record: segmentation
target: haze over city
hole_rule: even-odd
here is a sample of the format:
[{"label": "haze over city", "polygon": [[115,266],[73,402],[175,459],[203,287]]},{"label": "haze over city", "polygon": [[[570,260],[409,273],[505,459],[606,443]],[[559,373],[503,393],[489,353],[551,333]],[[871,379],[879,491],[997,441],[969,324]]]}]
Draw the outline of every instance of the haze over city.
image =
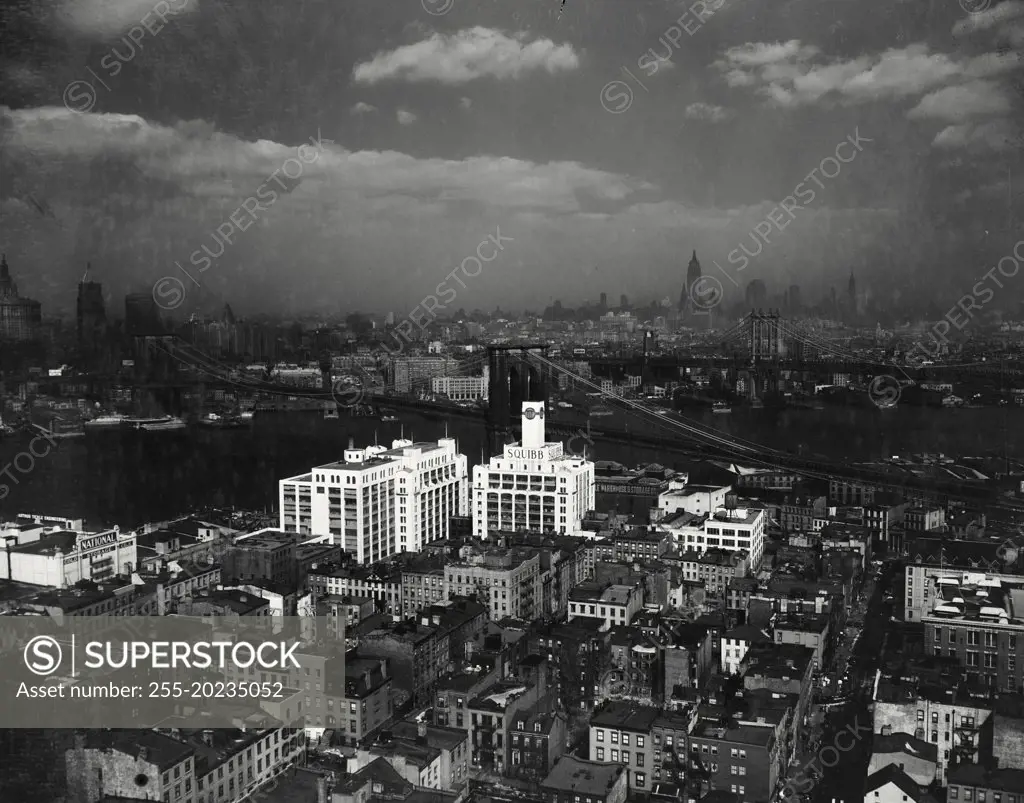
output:
[{"label": "haze over city", "polygon": [[[558,299],[571,306],[602,291],[642,302],[676,296],[692,249],[735,302],[750,279],[763,279],[771,292],[799,283],[809,303],[844,285],[852,270],[875,297],[911,313],[933,303],[945,309],[1012,248],[1019,230],[1020,191],[1009,186],[1021,162],[1020,48],[1024,45],[1024,3],[1014,0],[970,15],[957,2],[725,2],[698,20],[687,3],[663,1],[455,2],[447,13],[426,13],[419,0],[378,3],[238,3],[174,0],[164,25],[137,28],[152,2],[23,2],[3,10],[8,32],[33,43],[6,48],[2,64],[2,242],[22,294],[42,301],[48,312],[70,311],[86,261],[111,296],[148,288],[181,265],[240,313],[411,309],[496,228],[514,241],[459,293],[459,308],[542,309]],[[220,244],[214,232],[306,142],[322,146],[273,202]],[[733,251],[758,248],[754,228],[803,182],[816,192],[737,274]],[[807,179],[843,140],[857,136],[864,144],[833,178]],[[218,256],[198,277],[192,255],[205,247]],[[1022,291],[1011,282],[993,309],[1013,306]],[[627,109],[617,95],[606,86],[622,80],[632,95]]]}]

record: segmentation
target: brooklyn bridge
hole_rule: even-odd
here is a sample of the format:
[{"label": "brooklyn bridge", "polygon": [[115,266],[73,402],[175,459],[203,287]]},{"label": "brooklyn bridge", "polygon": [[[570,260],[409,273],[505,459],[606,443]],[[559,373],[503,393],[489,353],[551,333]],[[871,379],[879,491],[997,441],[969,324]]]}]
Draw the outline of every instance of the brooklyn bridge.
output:
[{"label": "brooklyn bridge", "polygon": [[[990,371],[1019,380],[1022,367],[946,364],[917,369],[848,352],[776,314],[753,312],[722,335],[718,353],[665,356],[645,353],[590,359],[592,378],[573,373],[565,361],[550,358],[550,344],[523,343],[494,346],[458,366],[460,375],[487,363],[491,379],[487,409],[455,405],[391,392],[368,375],[356,378],[360,404],[385,405],[399,411],[415,411],[430,417],[478,420],[487,430],[492,454],[516,437],[520,401],[546,399],[560,374],[576,388],[600,397],[603,404],[628,414],[628,426],[560,420],[557,412],[547,427],[550,434],[564,439],[580,435],[582,426],[591,442],[634,446],[672,455],[719,460],[755,468],[769,468],[823,480],[835,479],[940,501],[953,499],[982,504],[996,503],[996,491],[981,483],[948,481],[891,473],[884,468],[818,460],[735,438],[677,413],[667,417],[662,408],[601,390],[600,377],[642,376],[645,383],[680,377],[680,369],[709,367],[742,369],[757,378],[752,386],[771,389],[783,371],[798,371],[826,378],[837,372],[870,376],[889,375],[904,384],[962,375],[983,376]],[[311,399],[331,406],[339,399],[327,364],[322,388],[302,388],[265,379],[249,379],[176,335],[140,338],[138,367],[143,373],[131,385],[152,395],[167,410],[181,410],[184,393],[202,397],[207,390],[219,389],[264,398]],[[90,377],[85,382],[110,385],[110,378]],[[1012,517],[1021,511],[1004,501],[1002,506]]]}]

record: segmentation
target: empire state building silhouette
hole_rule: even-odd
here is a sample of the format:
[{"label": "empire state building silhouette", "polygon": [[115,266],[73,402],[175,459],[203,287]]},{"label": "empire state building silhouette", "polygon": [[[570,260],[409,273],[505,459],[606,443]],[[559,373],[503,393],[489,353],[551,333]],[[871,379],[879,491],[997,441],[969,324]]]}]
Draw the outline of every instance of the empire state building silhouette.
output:
[{"label": "empire state building silhouette", "polygon": [[702,276],[701,266],[697,258],[695,249],[688,264],[686,278],[681,293],[678,306],[679,312],[683,314],[694,313],[696,306],[692,295],[700,289],[698,284]]}]

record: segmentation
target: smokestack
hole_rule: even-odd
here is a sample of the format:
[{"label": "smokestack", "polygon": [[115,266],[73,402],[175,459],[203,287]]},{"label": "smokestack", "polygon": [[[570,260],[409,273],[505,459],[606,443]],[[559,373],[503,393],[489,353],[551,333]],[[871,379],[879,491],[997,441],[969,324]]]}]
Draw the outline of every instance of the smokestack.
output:
[{"label": "smokestack", "polygon": [[326,775],[320,775],[317,779],[317,803],[329,803],[328,796],[328,783]]},{"label": "smokestack", "polygon": [[355,449],[354,441],[354,437],[350,436],[348,440],[348,449],[351,449],[349,450]]}]

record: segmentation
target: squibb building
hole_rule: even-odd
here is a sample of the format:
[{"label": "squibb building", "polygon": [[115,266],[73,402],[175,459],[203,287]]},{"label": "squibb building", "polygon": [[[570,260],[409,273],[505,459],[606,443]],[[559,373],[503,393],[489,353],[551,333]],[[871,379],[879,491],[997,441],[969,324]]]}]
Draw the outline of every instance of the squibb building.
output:
[{"label": "squibb building", "polygon": [[481,538],[493,532],[524,530],[565,534],[583,534],[582,523],[587,512],[595,508],[595,478],[594,463],[580,457],[565,454],[561,443],[545,442],[545,406],[543,402],[523,402],[522,423],[522,442],[506,445],[502,456],[492,458],[488,464],[475,466],[473,473],[473,535]]}]

